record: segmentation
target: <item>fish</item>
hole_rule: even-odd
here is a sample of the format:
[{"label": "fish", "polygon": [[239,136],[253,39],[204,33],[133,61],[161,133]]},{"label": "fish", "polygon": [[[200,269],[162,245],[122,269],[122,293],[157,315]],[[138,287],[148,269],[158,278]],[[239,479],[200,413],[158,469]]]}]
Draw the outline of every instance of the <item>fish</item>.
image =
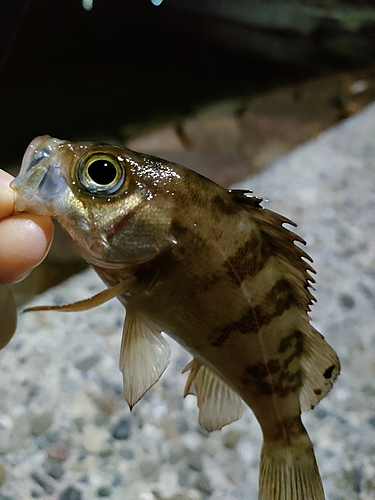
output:
[{"label": "fish", "polygon": [[165,334],[174,339],[193,356],[183,372],[188,374],[184,395],[193,394],[197,399],[200,424],[209,431],[217,430],[241,417],[244,403],[252,410],[262,430],[263,441],[260,459],[259,500],[324,500],[324,492],[311,441],[301,420],[301,411],[313,408],[330,390],[340,371],[340,362],[334,350],[310,323],[309,311],[314,300],[311,290],[314,283],[312,259],[301,247],[306,242],[287,226],[297,227],[291,220],[263,207],[261,198],[246,190],[226,189],[193,171],[177,164],[116,145],[82,142],[78,143],[42,136],[35,139],[26,150],[19,175],[10,185],[16,194],[15,211],[51,216],[58,221],[71,238],[83,257],[94,269],[107,288],[93,297],[72,304],[33,307],[28,310],[57,310],[65,312],[89,309],[116,297],[126,309],[119,363],[123,378],[124,396],[131,409],[157,381],[169,363],[171,352]]}]

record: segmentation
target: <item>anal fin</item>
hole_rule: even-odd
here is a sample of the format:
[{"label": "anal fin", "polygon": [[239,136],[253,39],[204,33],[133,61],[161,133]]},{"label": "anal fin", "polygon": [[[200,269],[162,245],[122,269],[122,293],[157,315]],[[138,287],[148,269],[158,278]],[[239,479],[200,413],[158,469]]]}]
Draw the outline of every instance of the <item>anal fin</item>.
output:
[{"label": "anal fin", "polygon": [[125,320],[120,355],[120,360],[119,367],[123,374],[124,396],[130,407],[131,408],[141,399],[145,392],[151,388],[158,380],[168,365],[170,360],[170,348],[168,343],[161,333],[160,328],[147,318],[137,313],[127,306],[127,312]]},{"label": "anal fin", "polygon": [[199,424],[208,431],[220,430],[223,426],[241,418],[243,411],[243,406],[241,397],[218,375],[211,369],[195,358],[184,368],[183,373],[190,370],[190,372],[185,386],[184,397],[190,394],[196,395],[199,409]]}]

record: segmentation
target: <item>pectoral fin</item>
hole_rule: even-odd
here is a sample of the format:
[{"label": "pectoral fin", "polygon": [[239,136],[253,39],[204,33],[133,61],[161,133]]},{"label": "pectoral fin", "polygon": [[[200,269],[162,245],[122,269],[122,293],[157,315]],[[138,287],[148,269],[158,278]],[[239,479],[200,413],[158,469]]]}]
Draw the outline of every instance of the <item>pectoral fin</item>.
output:
[{"label": "pectoral fin", "polygon": [[240,397],[228,384],[209,368],[195,358],[184,368],[183,373],[190,371],[185,387],[184,398],[189,394],[196,394],[199,410],[199,422],[203,428],[209,431],[220,430],[223,426],[241,418],[243,410],[242,401]]},{"label": "pectoral fin", "polygon": [[4,348],[12,338],[16,330],[17,318],[17,312],[14,297],[9,287],[3,284],[0,284],[0,349]]},{"label": "pectoral fin", "polygon": [[119,367],[123,374],[124,394],[126,400],[131,408],[141,399],[145,392],[149,389],[157,382],[169,363],[170,359],[170,346],[161,334],[160,328],[147,318],[136,313],[131,308],[127,306],[127,312],[124,327],[121,347]]},{"label": "pectoral fin", "polygon": [[129,285],[126,281],[124,281],[117,284],[102,291],[90,298],[79,301],[69,304],[50,306],[35,306],[26,308],[23,312],[38,311],[43,311],[50,310],[62,312],[75,312],[88,310],[96,307],[103,304],[108,301],[122,294],[127,290]]}]

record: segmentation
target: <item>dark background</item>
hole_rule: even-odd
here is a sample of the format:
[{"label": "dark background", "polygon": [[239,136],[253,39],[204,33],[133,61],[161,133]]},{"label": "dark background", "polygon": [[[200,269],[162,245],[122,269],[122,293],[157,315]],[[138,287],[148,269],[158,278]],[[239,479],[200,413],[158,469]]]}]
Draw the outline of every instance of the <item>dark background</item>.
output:
[{"label": "dark background", "polygon": [[[106,137],[124,141],[125,125],[173,117],[189,113],[205,102],[232,96],[247,95],[330,71],[360,67],[375,60],[370,26],[353,35],[331,21],[322,21],[322,25],[307,37],[291,31],[254,26],[201,12],[191,12],[176,7],[172,0],[166,0],[157,8],[148,0],[94,0],[92,11],[85,11],[80,0],[16,0],[0,2],[0,145],[3,161],[18,162],[29,142],[37,135],[46,134],[70,140]],[[353,50],[337,52],[327,49],[327,37],[342,36]]]}]

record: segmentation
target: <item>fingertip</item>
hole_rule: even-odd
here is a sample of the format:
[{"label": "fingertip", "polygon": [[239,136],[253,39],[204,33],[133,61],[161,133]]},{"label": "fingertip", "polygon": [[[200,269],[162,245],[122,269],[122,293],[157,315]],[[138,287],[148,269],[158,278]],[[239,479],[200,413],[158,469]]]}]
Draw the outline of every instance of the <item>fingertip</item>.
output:
[{"label": "fingertip", "polygon": [[20,214],[3,219],[0,223],[0,282],[9,283],[21,280],[23,278],[44,259],[51,245],[54,229],[52,221],[49,217],[26,214]]},{"label": "fingertip", "polygon": [[5,171],[1,169],[0,170],[0,185],[2,185],[8,187],[10,183],[14,178],[12,175]]}]

